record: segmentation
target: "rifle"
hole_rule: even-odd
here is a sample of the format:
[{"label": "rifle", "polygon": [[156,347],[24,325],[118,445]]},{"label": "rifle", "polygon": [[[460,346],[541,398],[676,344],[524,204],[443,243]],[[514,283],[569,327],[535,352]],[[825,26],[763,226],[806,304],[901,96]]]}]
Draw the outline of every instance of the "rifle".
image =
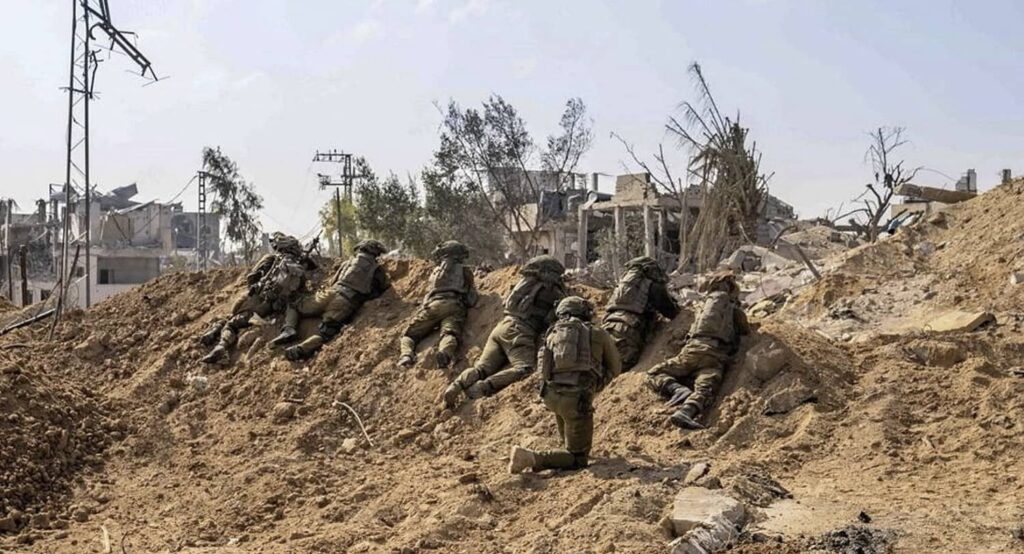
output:
[{"label": "rifle", "polygon": [[322,233],[322,229],[312,240],[304,252],[304,254],[307,258],[313,251],[318,249],[320,241],[320,237]]}]

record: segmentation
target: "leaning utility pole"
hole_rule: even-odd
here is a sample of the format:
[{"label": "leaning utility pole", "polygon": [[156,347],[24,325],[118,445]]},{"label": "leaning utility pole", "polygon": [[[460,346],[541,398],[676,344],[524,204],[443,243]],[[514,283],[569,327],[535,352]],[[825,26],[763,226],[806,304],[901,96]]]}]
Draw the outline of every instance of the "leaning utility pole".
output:
[{"label": "leaning utility pole", "polygon": [[[158,79],[149,61],[127,38],[133,33],[120,31],[111,23],[108,0],[72,0],[72,19],[68,93],[67,152],[66,164],[65,195],[66,208],[63,235],[61,270],[63,276],[68,256],[72,230],[70,220],[73,189],[80,187],[84,192],[84,227],[85,251],[86,307],[91,306],[91,204],[89,106],[94,94],[94,87],[97,67],[100,60],[96,55],[102,51],[123,53],[137,64],[143,77],[149,74],[154,81]],[[93,43],[95,29],[102,31],[110,41],[109,45],[98,45]],[[64,283],[58,305],[62,307],[64,294],[69,283]]]},{"label": "leaning utility pole", "polygon": [[318,174],[321,189],[328,187],[335,187],[335,221],[339,253],[339,257],[344,257],[343,240],[341,225],[341,196],[340,191],[343,186],[347,201],[352,202],[354,179],[363,178],[367,175],[354,175],[352,167],[352,154],[332,149],[327,152],[316,151],[313,162],[330,162],[342,164],[341,180],[337,181],[332,180],[330,176],[322,174]]}]

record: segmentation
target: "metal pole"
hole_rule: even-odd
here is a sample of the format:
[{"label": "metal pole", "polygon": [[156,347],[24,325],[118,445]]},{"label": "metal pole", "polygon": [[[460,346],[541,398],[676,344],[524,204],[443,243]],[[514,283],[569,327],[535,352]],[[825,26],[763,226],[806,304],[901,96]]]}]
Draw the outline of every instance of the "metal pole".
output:
[{"label": "metal pole", "polygon": [[84,102],[84,169],[85,191],[84,205],[85,213],[84,219],[85,223],[85,258],[84,263],[86,283],[85,299],[87,308],[91,307],[91,289],[92,283],[90,249],[91,235],[91,224],[90,201],[91,197],[90,184],[90,149],[89,138],[90,132],[89,111],[90,99],[92,92],[92,88],[89,77],[90,45],[89,10],[83,7],[84,37],[83,68]]},{"label": "metal pole", "polygon": [[[64,185],[65,189],[65,207],[63,216],[62,243],[61,249],[60,270],[61,279],[63,282],[67,267],[69,251],[71,194],[72,144],[73,115],[75,91],[74,73],[77,38],[77,20],[78,0],[72,0],[73,13],[72,18],[70,58],[69,66],[68,102],[67,144],[66,177]],[[62,311],[66,288],[66,284],[62,283],[57,305],[57,312],[58,318]]]},{"label": "metal pole", "polygon": [[344,257],[343,239],[341,221],[341,210],[340,189],[336,187],[335,190],[335,213],[336,221],[335,221],[337,236],[339,257]]}]

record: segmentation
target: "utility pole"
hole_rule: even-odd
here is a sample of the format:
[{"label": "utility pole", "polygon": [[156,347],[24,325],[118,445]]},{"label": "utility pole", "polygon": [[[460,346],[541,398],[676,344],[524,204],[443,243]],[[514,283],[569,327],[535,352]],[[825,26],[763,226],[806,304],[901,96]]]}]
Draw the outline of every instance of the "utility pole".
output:
[{"label": "utility pole", "polygon": [[207,257],[205,240],[206,228],[206,205],[207,197],[206,190],[209,173],[205,171],[201,170],[197,173],[198,193],[198,207],[196,217],[196,245],[197,269],[207,270]]},{"label": "utility pole", "polygon": [[[148,73],[154,82],[158,79],[149,61],[127,37],[133,33],[120,31],[111,22],[108,0],[72,0],[72,23],[68,86],[66,90],[68,95],[67,154],[65,188],[65,203],[67,207],[64,224],[61,263],[61,276],[65,272],[72,232],[70,220],[73,190],[78,184],[84,192],[84,233],[85,249],[86,307],[91,306],[91,201],[89,107],[94,97],[94,87],[97,67],[101,59],[96,55],[102,51],[123,53],[140,68],[141,75],[145,77]],[[109,39],[109,45],[95,45],[93,41],[97,28]],[[58,317],[63,306],[63,299],[68,283],[64,283],[58,303]]]},{"label": "utility pole", "polygon": [[335,187],[335,222],[339,252],[339,257],[344,257],[343,240],[341,225],[341,188],[345,188],[345,198],[352,203],[354,180],[367,177],[366,175],[357,175],[353,173],[352,164],[352,154],[333,149],[325,152],[316,151],[313,162],[328,162],[342,164],[340,180],[335,181],[328,175],[318,174],[321,189],[328,187]]}]

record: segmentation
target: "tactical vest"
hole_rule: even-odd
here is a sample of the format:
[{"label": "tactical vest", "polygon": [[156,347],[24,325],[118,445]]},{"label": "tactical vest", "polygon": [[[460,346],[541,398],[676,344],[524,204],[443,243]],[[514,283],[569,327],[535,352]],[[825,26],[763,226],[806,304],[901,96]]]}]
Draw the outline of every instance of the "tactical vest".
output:
[{"label": "tactical vest", "polygon": [[579,319],[574,317],[560,319],[552,325],[545,339],[545,346],[552,358],[546,362],[544,379],[556,383],[574,385],[579,384],[580,375],[590,373],[596,374],[591,349],[591,325]]},{"label": "tactical vest", "polygon": [[460,263],[447,260],[440,263],[433,271],[431,278],[432,287],[430,291],[430,295],[445,293],[455,293],[464,295],[469,293],[468,285],[465,276],[464,265]]},{"label": "tactical vest", "polygon": [[344,266],[339,273],[339,277],[336,281],[336,285],[344,287],[361,294],[370,294],[372,290],[373,277],[379,265],[376,259],[368,254],[359,252],[356,257],[346,262]]},{"label": "tactical vest", "polygon": [[258,286],[262,297],[268,300],[286,300],[304,286],[306,274],[305,268],[299,260],[293,257],[285,255],[278,255],[270,268],[260,281]]},{"label": "tactical vest", "polygon": [[547,310],[543,310],[536,305],[535,301],[538,294],[545,285],[542,281],[532,277],[524,277],[515,286],[512,291],[506,299],[504,305],[504,310],[505,314],[527,319],[535,317],[545,318],[547,314]]},{"label": "tactical vest", "polygon": [[736,332],[734,316],[735,305],[731,296],[725,292],[718,291],[710,294],[702,306],[691,327],[689,335],[694,338],[706,338],[715,339],[727,343],[733,343],[736,339]]},{"label": "tactical vest", "polygon": [[630,269],[618,283],[613,293],[608,306],[608,310],[621,310],[643,315],[646,310],[652,281],[644,275],[643,271],[639,269]]}]

